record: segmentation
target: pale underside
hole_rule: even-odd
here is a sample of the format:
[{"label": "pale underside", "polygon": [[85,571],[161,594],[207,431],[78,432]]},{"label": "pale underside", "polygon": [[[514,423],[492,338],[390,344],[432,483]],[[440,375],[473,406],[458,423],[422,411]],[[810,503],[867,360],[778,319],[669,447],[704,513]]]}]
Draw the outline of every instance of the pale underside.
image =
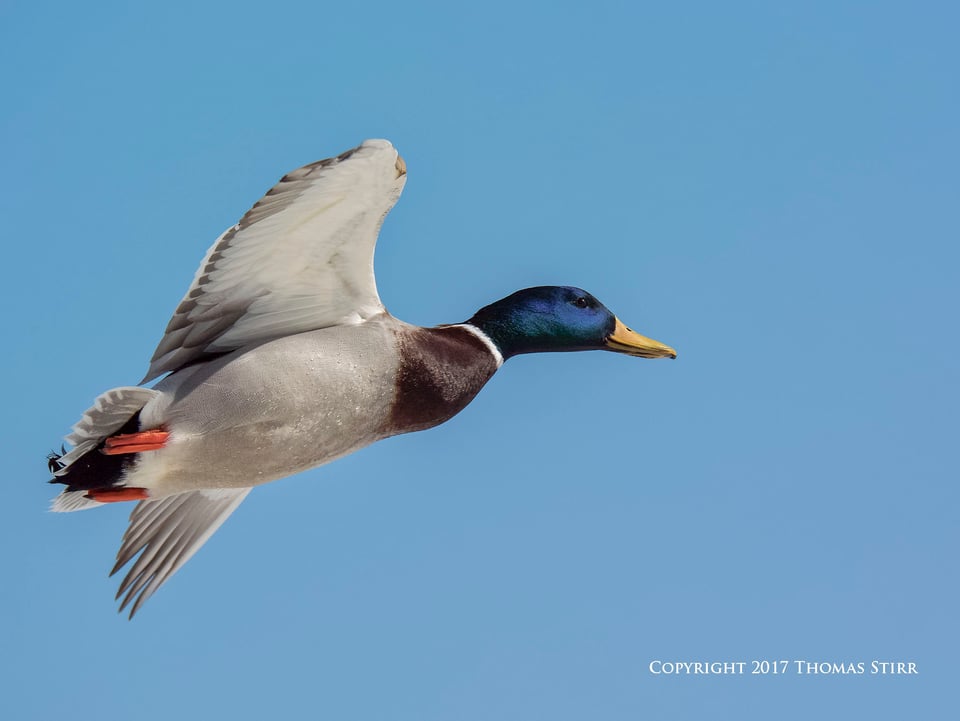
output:
[{"label": "pale underside", "polygon": [[397,366],[394,332],[404,324],[385,314],[355,327],[334,327],[277,339],[185,369],[162,380],[155,388],[161,392],[142,409],[142,427],[167,427],[171,435],[163,449],[140,454],[125,482],[131,486],[148,488],[155,497],[200,488],[250,487],[271,481],[329,462],[382,438],[393,397]]}]

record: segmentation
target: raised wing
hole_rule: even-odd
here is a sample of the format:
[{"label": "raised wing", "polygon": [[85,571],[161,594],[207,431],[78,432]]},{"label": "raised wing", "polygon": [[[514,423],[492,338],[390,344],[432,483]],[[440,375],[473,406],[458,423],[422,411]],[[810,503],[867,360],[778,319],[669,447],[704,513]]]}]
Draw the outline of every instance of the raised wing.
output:
[{"label": "raised wing", "polygon": [[120,606],[120,612],[133,601],[130,618],[135,614],[146,600],[191,558],[239,505],[251,488],[201,490],[182,493],[155,501],[141,501],[134,509],[111,575],[117,572],[139,553],[139,556],[119,587],[117,598],[126,594]]},{"label": "raised wing", "polygon": [[377,292],[373,267],[374,248],[382,222],[399,197],[406,180],[405,164],[387,140],[369,140],[335,158],[318,161],[289,173],[243,216],[239,223],[221,235],[207,253],[154,354],[144,382],[209,355],[226,352],[266,340],[330,326],[356,324],[384,311]]}]

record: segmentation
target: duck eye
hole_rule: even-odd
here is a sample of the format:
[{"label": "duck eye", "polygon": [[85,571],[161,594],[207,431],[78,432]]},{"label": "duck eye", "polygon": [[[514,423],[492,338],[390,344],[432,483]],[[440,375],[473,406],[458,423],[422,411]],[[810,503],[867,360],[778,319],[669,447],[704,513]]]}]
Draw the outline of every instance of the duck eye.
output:
[{"label": "duck eye", "polygon": [[579,308],[586,308],[588,305],[588,300],[584,297],[579,297],[574,301],[574,305]]}]

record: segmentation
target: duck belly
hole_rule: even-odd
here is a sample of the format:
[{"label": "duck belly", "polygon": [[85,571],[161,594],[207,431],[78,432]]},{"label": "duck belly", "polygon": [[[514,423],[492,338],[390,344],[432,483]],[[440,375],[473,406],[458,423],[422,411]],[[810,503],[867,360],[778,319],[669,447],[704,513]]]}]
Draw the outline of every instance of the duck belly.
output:
[{"label": "duck belly", "polygon": [[272,481],[334,460],[383,438],[394,400],[398,364],[393,333],[379,324],[323,329],[275,340],[175,372],[156,386],[162,393],[141,411],[141,428],[165,427],[171,435],[161,450],[141,453],[125,479],[127,485],[149,488],[153,497],[202,488],[248,487]]}]

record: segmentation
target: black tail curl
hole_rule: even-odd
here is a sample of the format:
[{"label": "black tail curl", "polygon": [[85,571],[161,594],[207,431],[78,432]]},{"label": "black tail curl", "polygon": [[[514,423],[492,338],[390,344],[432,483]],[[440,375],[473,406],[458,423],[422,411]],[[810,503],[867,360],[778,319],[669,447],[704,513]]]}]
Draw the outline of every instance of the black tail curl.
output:
[{"label": "black tail curl", "polygon": [[[104,448],[105,438],[100,444],[75,460],[67,466],[60,461],[65,451],[62,446],[60,452],[52,451],[47,457],[48,469],[52,475],[66,468],[66,472],[58,476],[56,475],[48,482],[65,485],[67,492],[109,488],[119,483],[125,471],[134,461],[133,454],[117,455],[106,455],[100,451]],[[139,430],[139,410],[116,432],[117,434],[132,433]]]},{"label": "black tail curl", "polygon": [[[48,469],[51,474],[54,474],[66,467],[59,461],[65,453],[65,448],[61,446],[60,452],[52,451],[46,456]],[[60,482],[55,478],[48,482],[52,483]]]}]

